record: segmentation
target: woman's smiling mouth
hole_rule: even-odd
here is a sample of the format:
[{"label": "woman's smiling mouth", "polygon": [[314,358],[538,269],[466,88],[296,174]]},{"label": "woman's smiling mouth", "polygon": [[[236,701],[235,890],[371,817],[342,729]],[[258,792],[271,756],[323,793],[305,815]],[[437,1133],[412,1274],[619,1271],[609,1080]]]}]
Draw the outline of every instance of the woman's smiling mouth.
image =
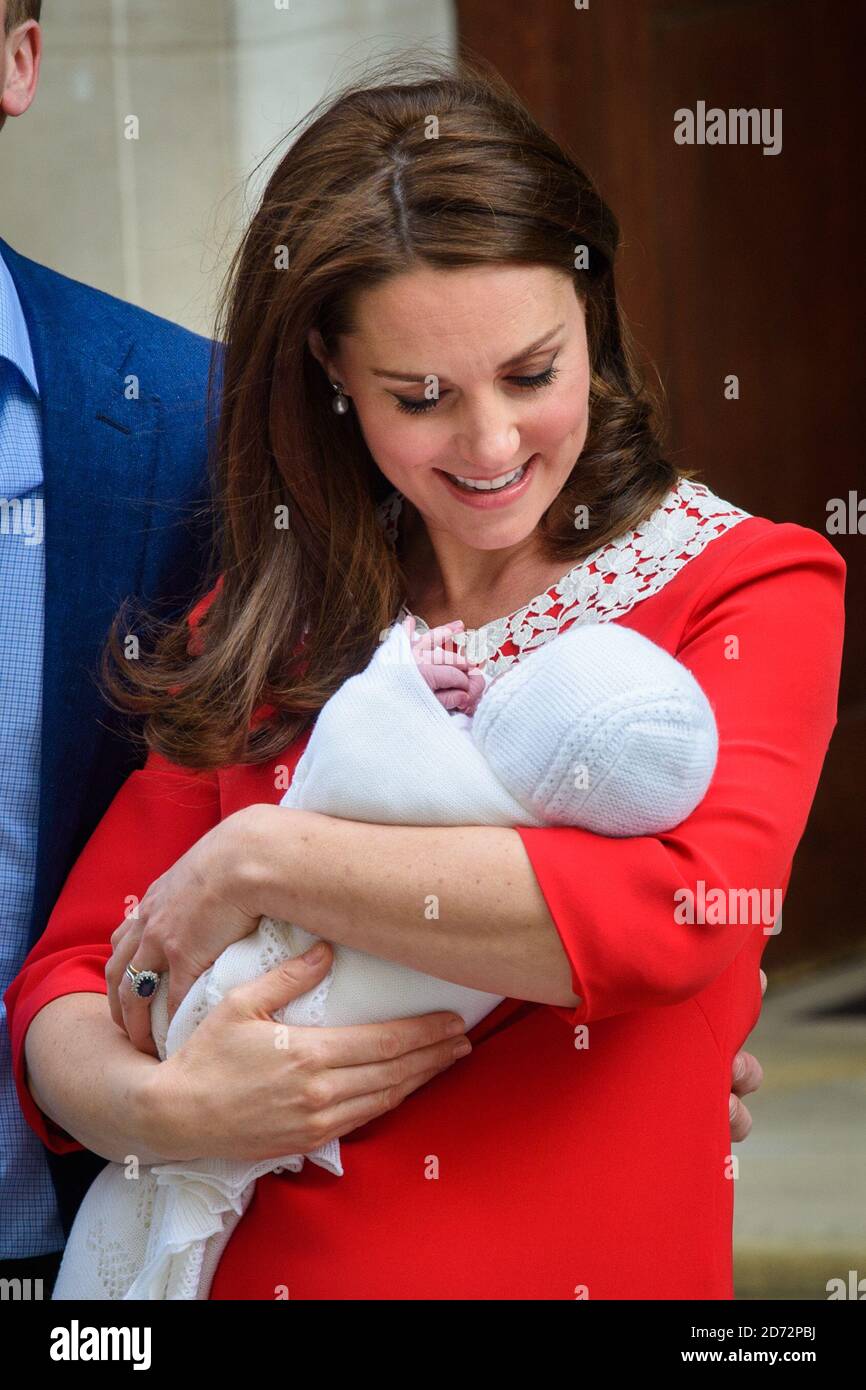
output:
[{"label": "woman's smiling mouth", "polygon": [[445,482],[451,492],[469,505],[486,509],[506,504],[524,492],[532,478],[539,455],[535,453],[526,463],[508,472],[489,479],[472,478],[462,475],[453,475],[438,469],[434,470]]}]

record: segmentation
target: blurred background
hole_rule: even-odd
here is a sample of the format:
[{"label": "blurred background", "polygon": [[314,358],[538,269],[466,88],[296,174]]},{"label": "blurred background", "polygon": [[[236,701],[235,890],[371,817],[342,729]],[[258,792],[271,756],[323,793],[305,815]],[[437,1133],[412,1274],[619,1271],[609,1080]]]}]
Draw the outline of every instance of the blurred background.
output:
[{"label": "blurred background", "polygon": [[[787,896],[781,929],[763,956],[770,983],[759,1023],[748,1044],[766,1071],[748,1141],[736,1147],[736,1297],[825,1299],[828,1279],[866,1278],[866,841],[862,798],[866,787],[866,488],[861,422],[864,391],[860,88],[858,64],[866,28],[861,0],[593,0],[535,0],[531,6],[492,0],[86,0],[43,0],[44,57],[37,101],[23,119],[8,122],[0,142],[0,236],[34,260],[209,335],[221,276],[284,135],[321,97],[376,59],[409,49],[455,55],[462,47],[493,62],[537,116],[594,178],[622,225],[619,293],[638,343],[667,400],[668,452],[718,493],[753,513],[827,532],[831,501],[843,498],[850,519],[844,534],[829,534],[848,564],[848,632],[837,728]],[[781,149],[766,154],[760,144],[678,144],[673,113],[699,104],[781,112]],[[810,661],[809,614],[804,612],[800,660]],[[724,388],[731,374],[739,380],[736,400]]]}]

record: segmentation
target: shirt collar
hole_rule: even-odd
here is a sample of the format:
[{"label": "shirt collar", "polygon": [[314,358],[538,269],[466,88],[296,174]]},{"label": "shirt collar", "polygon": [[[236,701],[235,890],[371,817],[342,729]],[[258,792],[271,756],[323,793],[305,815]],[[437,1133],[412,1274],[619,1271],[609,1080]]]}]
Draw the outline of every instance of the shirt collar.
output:
[{"label": "shirt collar", "polygon": [[5,358],[17,368],[36,396],[40,395],[28,330],[19,297],[9,270],[0,253],[0,358]]}]

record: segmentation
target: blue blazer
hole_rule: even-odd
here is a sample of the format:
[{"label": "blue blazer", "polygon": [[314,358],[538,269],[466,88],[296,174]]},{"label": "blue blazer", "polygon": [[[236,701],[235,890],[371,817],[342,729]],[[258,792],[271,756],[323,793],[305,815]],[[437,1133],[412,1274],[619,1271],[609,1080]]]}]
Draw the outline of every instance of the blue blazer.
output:
[{"label": "blue blazer", "polygon": [[[52,271],[21,256],[0,240],[0,250],[16,286],[28,328],[41,396],[44,483],[45,610],[40,807],[35,887],[28,948],[39,938],[75,860],[124,780],[144,759],[128,736],[128,723],[102,699],[95,679],[100,649],[122,599],[133,594],[166,619],[182,614],[212,582],[212,523],[207,453],[215,421],[205,413],[211,342],[161,318]],[[106,1160],[87,1153],[48,1155],[66,1231],[88,1183]],[[137,378],[138,399],[130,398],[129,378]]]}]

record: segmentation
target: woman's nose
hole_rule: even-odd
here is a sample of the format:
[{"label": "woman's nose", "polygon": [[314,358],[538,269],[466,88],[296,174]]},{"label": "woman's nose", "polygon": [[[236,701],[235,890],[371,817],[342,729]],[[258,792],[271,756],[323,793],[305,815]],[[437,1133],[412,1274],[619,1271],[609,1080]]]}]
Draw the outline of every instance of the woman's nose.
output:
[{"label": "woman's nose", "polygon": [[498,404],[489,403],[469,409],[465,421],[456,441],[457,451],[468,467],[481,476],[488,475],[492,476],[518,461],[521,442],[521,434],[516,422],[513,406],[505,401]]}]

